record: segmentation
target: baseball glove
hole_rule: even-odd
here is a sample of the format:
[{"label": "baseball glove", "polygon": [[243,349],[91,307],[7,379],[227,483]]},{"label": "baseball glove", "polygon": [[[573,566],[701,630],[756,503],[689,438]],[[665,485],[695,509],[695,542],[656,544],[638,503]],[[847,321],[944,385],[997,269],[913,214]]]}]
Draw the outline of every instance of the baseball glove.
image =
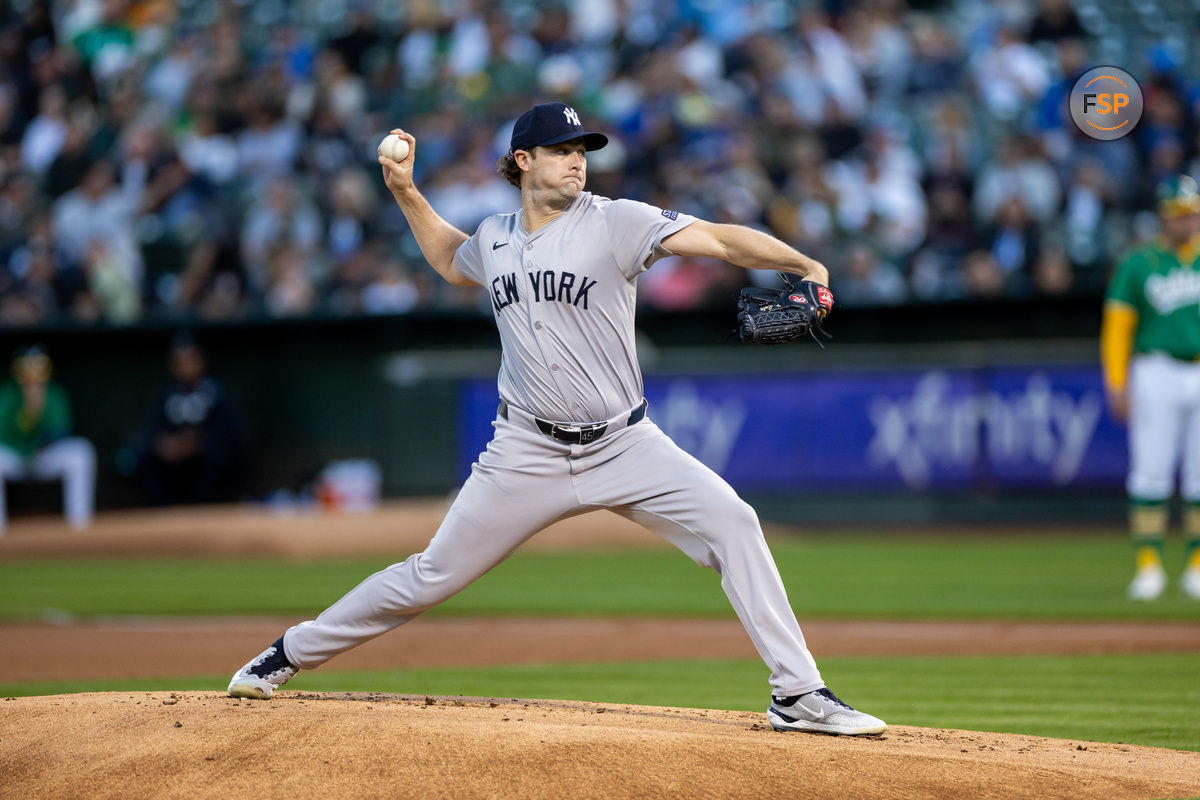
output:
[{"label": "baseball glove", "polygon": [[803,281],[793,286],[787,275],[780,273],[786,287],[782,289],[747,287],[741,291],[738,303],[739,341],[767,345],[785,344],[809,334],[823,348],[818,334],[827,338],[833,337],[821,328],[821,321],[833,307],[833,295],[827,287],[810,281]]}]

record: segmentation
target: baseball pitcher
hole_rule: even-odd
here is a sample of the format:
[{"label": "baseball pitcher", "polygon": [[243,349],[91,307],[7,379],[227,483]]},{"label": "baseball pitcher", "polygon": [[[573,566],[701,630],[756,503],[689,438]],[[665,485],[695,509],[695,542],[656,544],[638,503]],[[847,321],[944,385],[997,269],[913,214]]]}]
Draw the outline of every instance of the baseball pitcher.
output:
[{"label": "baseball pitcher", "polygon": [[1200,192],[1194,178],[1182,176],[1164,183],[1158,190],[1158,209],[1162,225],[1160,238],[1127,254],[1116,268],[1109,287],[1103,315],[1101,346],[1106,391],[1113,414],[1128,421],[1130,461],[1127,483],[1130,527],[1135,550],[1135,575],[1127,590],[1133,600],[1155,600],[1166,590],[1167,578],[1163,563],[1163,542],[1169,522],[1169,501],[1175,487],[1176,472],[1182,459],[1181,493],[1184,501],[1185,563],[1181,588],[1186,597],[1200,600]]},{"label": "baseball pitcher", "polygon": [[808,279],[770,299],[754,294],[739,305],[744,338],[773,344],[812,331],[832,305],[825,267],[773,238],[745,227],[713,224],[679,212],[627,200],[612,200],[586,192],[587,152],[605,147],[607,136],[586,130],[575,110],[558,102],[534,106],[517,120],[499,170],[521,191],[521,209],[487,218],[471,237],[442,220],[412,183],[416,141],[401,129],[391,131],[406,140],[410,150],[399,162],[380,154],[383,176],[432,268],[453,285],[481,285],[490,299],[502,344],[495,433],[425,551],[371,576],[313,620],[298,624],[235,674],[228,689],[232,696],[267,698],[300,669],[314,669],[336,655],[407,622],[468,586],[541,529],[565,517],[604,507],[640,523],[721,576],[721,586],[769,670],[773,692],[767,716],[776,729],[851,735],[879,734],[886,723],[844,704],[827,688],[808,649],[753,509],[720,477],[677,446],[649,419],[634,342],[635,279],[666,254],[719,258],[747,268],[774,269]]}]

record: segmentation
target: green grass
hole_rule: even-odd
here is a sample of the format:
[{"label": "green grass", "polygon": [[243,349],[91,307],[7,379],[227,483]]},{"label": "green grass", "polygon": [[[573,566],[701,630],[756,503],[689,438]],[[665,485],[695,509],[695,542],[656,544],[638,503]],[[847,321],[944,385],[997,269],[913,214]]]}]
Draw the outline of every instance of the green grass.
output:
[{"label": "green grass", "polygon": [[[861,535],[833,535],[775,542],[772,547],[797,615],[802,618],[1027,618],[1158,620],[1200,620],[1200,603],[1181,600],[1173,585],[1165,598],[1154,604],[1133,604],[1123,598],[1131,567],[1131,551],[1125,536],[1047,535],[934,537]],[[60,614],[76,616],[136,614],[272,614],[309,616],[328,605],[372,572],[388,565],[387,559],[314,562],[224,560],[92,560],[15,560],[0,562],[0,619],[33,619]],[[725,616],[732,613],[714,575],[675,551],[665,550],[518,554],[432,613],[479,616]],[[1177,537],[1168,541],[1168,564],[1174,578],[1183,555]]]},{"label": "green grass", "polygon": [[[849,702],[894,724],[1019,733],[1086,741],[1111,741],[1200,751],[1200,729],[1194,712],[1200,705],[1200,654],[1146,654],[1114,656],[963,658],[822,659],[822,671],[832,688]],[[766,671],[760,662],[748,660],[701,660],[344,672],[328,671],[303,672],[286,688],[315,691],[365,691],[419,694],[549,698],[762,711],[767,698]],[[187,678],[0,685],[0,695],[54,694],[79,691],[222,690],[228,678],[224,675]]]}]

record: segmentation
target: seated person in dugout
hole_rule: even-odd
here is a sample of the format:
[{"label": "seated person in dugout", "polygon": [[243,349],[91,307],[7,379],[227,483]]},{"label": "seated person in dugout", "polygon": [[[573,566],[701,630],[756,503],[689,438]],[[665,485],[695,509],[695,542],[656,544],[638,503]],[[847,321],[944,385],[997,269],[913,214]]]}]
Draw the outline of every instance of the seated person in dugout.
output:
[{"label": "seated person in dugout", "polygon": [[237,416],[223,384],[209,375],[205,353],[190,333],[183,331],[173,337],[169,346],[167,362],[170,378],[157,403],[151,428],[139,449],[138,469],[144,500],[149,505],[199,504],[235,500],[242,482],[242,444]]},{"label": "seated person in dugout", "polygon": [[0,533],[5,529],[7,520],[6,487],[10,482],[62,480],[65,518],[73,528],[82,529],[90,524],[94,509],[96,458],[93,446],[87,439],[71,435],[72,420],[70,403],[64,389],[51,379],[52,363],[45,349],[38,343],[18,348],[12,363],[12,376],[0,389]]}]

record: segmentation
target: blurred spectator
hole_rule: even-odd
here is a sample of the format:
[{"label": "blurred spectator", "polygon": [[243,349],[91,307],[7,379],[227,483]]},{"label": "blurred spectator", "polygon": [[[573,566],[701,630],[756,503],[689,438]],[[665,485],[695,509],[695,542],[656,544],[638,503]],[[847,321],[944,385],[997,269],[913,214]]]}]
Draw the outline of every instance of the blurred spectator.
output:
[{"label": "blurred spectator", "polygon": [[1191,138],[1189,128],[1193,129],[1197,121],[1189,119],[1188,105],[1182,88],[1170,76],[1158,75],[1143,85],[1144,103],[1143,116],[1132,136],[1140,151],[1145,167],[1138,173],[1137,199],[1139,205],[1148,208],[1153,206],[1157,186],[1185,171],[1188,149]]},{"label": "blurred spectator", "polygon": [[341,54],[334,50],[325,50],[317,54],[315,66],[315,74],[318,93],[339,123],[344,126],[362,115],[366,105],[366,84],[362,77],[348,67]]},{"label": "blurred spectator", "polygon": [[42,481],[62,479],[64,514],[70,525],[77,529],[86,528],[91,522],[94,506],[96,460],[94,448],[88,440],[71,434],[72,423],[70,403],[64,389],[51,379],[52,363],[44,348],[36,343],[18,348],[12,363],[12,378],[0,387],[0,534],[7,524],[5,483],[33,480]]},{"label": "blurred spectator", "polygon": [[920,160],[930,174],[953,178],[961,183],[969,183],[969,175],[982,159],[982,145],[973,128],[969,110],[964,107],[960,98],[951,99],[946,98],[918,112],[921,124],[913,136],[918,144],[913,155]]},{"label": "blurred spectator", "polygon": [[1041,233],[1037,226],[1029,217],[1024,205],[1019,198],[1011,197],[1004,201],[997,213],[995,221],[983,239],[998,269],[1004,274],[1009,287],[1018,288],[1026,285],[1039,252]]},{"label": "blurred spectator", "polygon": [[[1183,87],[1169,76],[1159,74],[1142,84],[1144,103],[1143,116],[1133,134],[1141,152],[1153,161],[1158,150],[1163,149],[1184,153],[1188,144],[1188,128],[1192,123],[1189,119],[1188,104]],[[1152,177],[1143,176],[1154,184],[1145,190],[1145,196],[1152,199],[1157,181],[1169,179],[1170,174],[1163,174]],[[1163,173],[1171,173],[1170,165],[1164,164],[1157,168]]]},{"label": "blurred spectator", "polygon": [[859,244],[851,247],[846,254],[844,271],[838,271],[831,281],[835,286],[835,297],[838,304],[849,306],[898,305],[907,299],[907,290],[904,277],[893,264],[881,260],[873,249],[867,245]]},{"label": "blurred spectator", "polygon": [[171,43],[168,51],[148,72],[145,83],[148,94],[173,111],[180,110],[184,105],[190,88],[200,66],[201,57],[195,33],[182,33]]},{"label": "blurred spectator", "polygon": [[280,244],[273,248],[268,260],[264,301],[267,312],[274,317],[288,317],[306,314],[316,309],[318,303],[317,286],[308,270],[308,259],[299,247],[289,244]]},{"label": "blurred spectator", "polygon": [[290,177],[278,177],[269,184],[261,201],[254,204],[247,216],[241,237],[241,255],[248,272],[258,288],[265,288],[271,280],[268,275],[268,261],[274,251],[284,247],[302,258],[314,253],[321,238],[322,218],[317,207],[307,197]]},{"label": "blurred spectator", "polygon": [[[363,312],[363,295],[377,274],[372,252],[360,250],[334,266],[325,285],[321,287],[309,282],[301,286],[299,275],[289,275],[289,280],[293,282],[288,288],[297,293],[295,297],[296,306],[292,309],[282,298],[277,298],[281,305],[272,309],[277,316],[289,316],[306,312],[323,299],[326,308],[341,316]],[[310,293],[300,298],[302,288]]]},{"label": "blurred spectator", "polygon": [[1074,274],[1070,263],[1062,249],[1050,247],[1042,249],[1033,268],[1033,285],[1038,294],[1048,296],[1062,295],[1071,291],[1074,285]]},{"label": "blurred spectator", "polygon": [[776,190],[760,159],[753,142],[747,137],[735,137],[729,146],[725,168],[720,180],[713,182],[712,191],[716,195],[721,217],[727,220],[743,224],[755,224],[763,218],[775,199]]},{"label": "blurred spectator", "polygon": [[27,169],[36,174],[40,174],[46,170],[58,155],[67,138],[69,128],[67,116],[67,95],[61,86],[53,85],[41,94],[39,113],[31,121],[25,130],[21,144],[22,163]]},{"label": "blurred spectator", "polygon": [[399,262],[394,260],[389,260],[380,264],[375,273],[362,292],[361,303],[362,310],[369,314],[391,314],[408,312],[416,306],[421,296],[421,289]]},{"label": "blurred spectator", "polygon": [[26,124],[23,111],[20,106],[19,92],[7,70],[0,66],[0,146],[8,149],[15,146],[19,147]]},{"label": "blurred spectator", "polygon": [[124,282],[140,285],[143,268],[135,227],[143,198],[146,176],[146,164],[132,160],[126,167],[123,185],[116,183],[115,168],[109,160],[101,160],[89,167],[83,175],[79,186],[63,195],[53,206],[53,229],[55,240],[64,257],[72,264],[85,265],[101,250],[113,269],[121,273]]},{"label": "blurred spectator", "polygon": [[965,63],[961,46],[943,22],[929,15],[916,14],[911,17],[911,30],[914,52],[913,64],[909,75],[908,92],[918,97],[944,94],[959,88],[963,79]]},{"label": "blurred spectator", "polygon": [[152,425],[138,453],[138,473],[145,502],[150,505],[197,504],[235,499],[243,486],[245,457],[240,426],[223,384],[207,374],[206,355],[188,332],[180,332],[171,339],[168,355],[170,380],[159,401]]},{"label": "blurred spectator", "polygon": [[[729,265],[712,259],[669,257],[658,262],[653,270],[646,272],[639,281],[639,301],[646,306],[666,311],[675,311],[693,308],[705,308],[718,299],[723,303],[735,294],[745,276],[731,272]],[[773,275],[766,273],[764,278],[773,279]]]},{"label": "blurred spectator", "polygon": [[0,257],[7,259],[11,254],[13,249],[21,244],[29,234],[33,219],[39,212],[40,199],[37,192],[37,186],[32,177],[22,171],[15,171],[0,179]]},{"label": "blurred spectator", "polygon": [[450,166],[438,175],[427,193],[431,203],[438,203],[439,212],[447,221],[463,230],[474,230],[483,219],[492,214],[515,210],[520,204],[519,193],[496,173],[494,167],[481,165],[475,160],[468,158],[456,165]]},{"label": "blurred spectator", "polygon": [[906,257],[921,243],[926,234],[927,210],[924,194],[915,177],[901,164],[888,164],[877,147],[864,150],[861,160],[841,162],[831,172],[838,191],[838,220],[841,227],[851,233],[870,237],[889,257]]},{"label": "blurred spectator", "polygon": [[240,177],[247,181],[251,190],[259,190],[266,183],[271,180],[290,182],[295,180],[295,171],[303,146],[303,130],[293,121],[284,116],[282,99],[270,92],[270,87],[264,87],[265,93],[253,92],[246,96],[246,102],[249,107],[246,113],[247,126],[236,136]]},{"label": "blurred spectator", "polygon": [[93,18],[87,6],[92,4],[83,3],[76,7],[77,13],[72,20],[78,27],[68,24],[67,33],[74,47],[91,73],[101,81],[111,81],[134,64],[134,33],[128,23],[129,0],[101,0],[98,4],[98,14]]},{"label": "blurred spectator", "polygon": [[103,239],[95,238],[89,243],[83,258],[83,270],[86,277],[88,292],[80,297],[76,305],[76,315],[85,319],[93,320],[101,317],[114,324],[127,324],[136,320],[140,311],[139,287],[128,273],[125,264]]},{"label": "blurred spectator", "polygon": [[355,144],[342,122],[337,117],[324,98],[317,98],[314,108],[308,118],[307,145],[301,157],[303,166],[320,180],[343,169],[350,168],[359,162],[359,155],[355,150]]},{"label": "blurred spectator", "polygon": [[1117,204],[1116,189],[1111,176],[1100,163],[1093,160],[1081,160],[1067,189],[1063,219],[1067,253],[1071,261],[1080,265],[1099,265],[1111,245],[1112,233],[1110,229],[1111,212]]},{"label": "blurred spectator", "polygon": [[193,174],[215,189],[225,186],[236,178],[238,169],[238,150],[234,139],[221,131],[216,113],[210,109],[196,113],[190,130],[182,136],[179,145],[179,152],[183,162]]},{"label": "blurred spectator", "polygon": [[160,300],[182,314],[195,313],[206,319],[229,319],[245,313],[249,295],[248,280],[242,265],[239,248],[226,232],[214,231],[210,237],[200,242],[189,252],[185,266],[177,278],[164,280],[160,288]]},{"label": "blurred spectator", "polygon": [[1049,41],[1057,42],[1064,39],[1075,39],[1083,37],[1085,32],[1081,23],[1069,0],[1038,0],[1038,9],[1030,23],[1027,38],[1034,43]]},{"label": "blurred spectator", "polygon": [[985,224],[993,223],[1002,205],[1011,198],[1019,199],[1034,219],[1045,222],[1050,220],[1058,211],[1061,195],[1058,179],[1053,167],[1043,155],[1036,140],[1029,137],[1003,139],[994,159],[982,168],[975,191],[974,206],[977,218]]},{"label": "blurred spectator", "polygon": [[1045,59],[1038,50],[1023,40],[1019,32],[1014,28],[1002,26],[997,33],[995,42],[974,57],[974,76],[977,90],[991,114],[1002,120],[1012,120],[1029,104],[1041,97],[1050,84],[1050,73]]},{"label": "blurred spectator", "polygon": [[1070,117],[1069,95],[1079,77],[1091,67],[1087,44],[1079,39],[1064,38],[1055,45],[1056,69],[1055,79],[1037,103],[1034,118],[1037,126],[1049,138],[1047,146],[1057,161],[1069,156],[1073,140],[1078,140],[1077,130]]},{"label": "blurred spectator", "polygon": [[806,59],[818,86],[823,90],[828,111],[844,119],[857,120],[863,117],[868,109],[868,99],[863,85],[862,76],[850,49],[842,37],[829,23],[828,17],[816,6],[802,7],[798,15],[796,43],[802,43],[803,50],[795,55]]},{"label": "blurred spectator", "polygon": [[868,86],[882,97],[898,97],[907,85],[913,61],[912,44],[904,30],[900,3],[886,0],[882,2],[866,3],[848,10],[845,20],[847,44],[851,47],[854,58]]},{"label": "blurred spectator", "polygon": [[967,254],[962,267],[965,294],[969,297],[980,299],[992,299],[1004,294],[1006,283],[1006,277],[991,253],[985,250],[976,250]]},{"label": "blurred spectator", "polygon": [[341,263],[359,255],[374,232],[377,198],[369,177],[361,168],[344,169],[334,176],[328,198],[328,209],[324,216],[327,221],[327,229],[325,237],[330,255],[335,263]]},{"label": "blurred spectator", "polygon": [[349,25],[346,32],[332,39],[331,46],[350,70],[360,75],[364,74],[363,63],[364,56],[381,42],[381,37],[375,29],[375,21],[372,14],[364,6],[353,4],[349,16]]},{"label": "blurred spectator", "polygon": [[979,237],[971,220],[968,196],[961,182],[952,176],[935,176],[931,181],[929,190],[930,216],[925,241],[912,260],[910,275],[911,290],[915,297],[927,300],[940,300],[953,299],[962,294],[957,275],[958,266],[969,250],[975,246]]},{"label": "blurred spectator", "polygon": [[0,325],[31,325],[60,308],[72,304],[85,287],[82,270],[64,265],[54,241],[48,216],[41,214],[29,218],[26,238],[13,248],[2,278],[4,290],[0,304]]},{"label": "blurred spectator", "polygon": [[87,101],[79,101],[70,113],[65,136],[59,149],[42,173],[42,187],[49,198],[56,199],[76,186],[81,176],[96,159],[93,145],[97,131],[96,112]]}]

